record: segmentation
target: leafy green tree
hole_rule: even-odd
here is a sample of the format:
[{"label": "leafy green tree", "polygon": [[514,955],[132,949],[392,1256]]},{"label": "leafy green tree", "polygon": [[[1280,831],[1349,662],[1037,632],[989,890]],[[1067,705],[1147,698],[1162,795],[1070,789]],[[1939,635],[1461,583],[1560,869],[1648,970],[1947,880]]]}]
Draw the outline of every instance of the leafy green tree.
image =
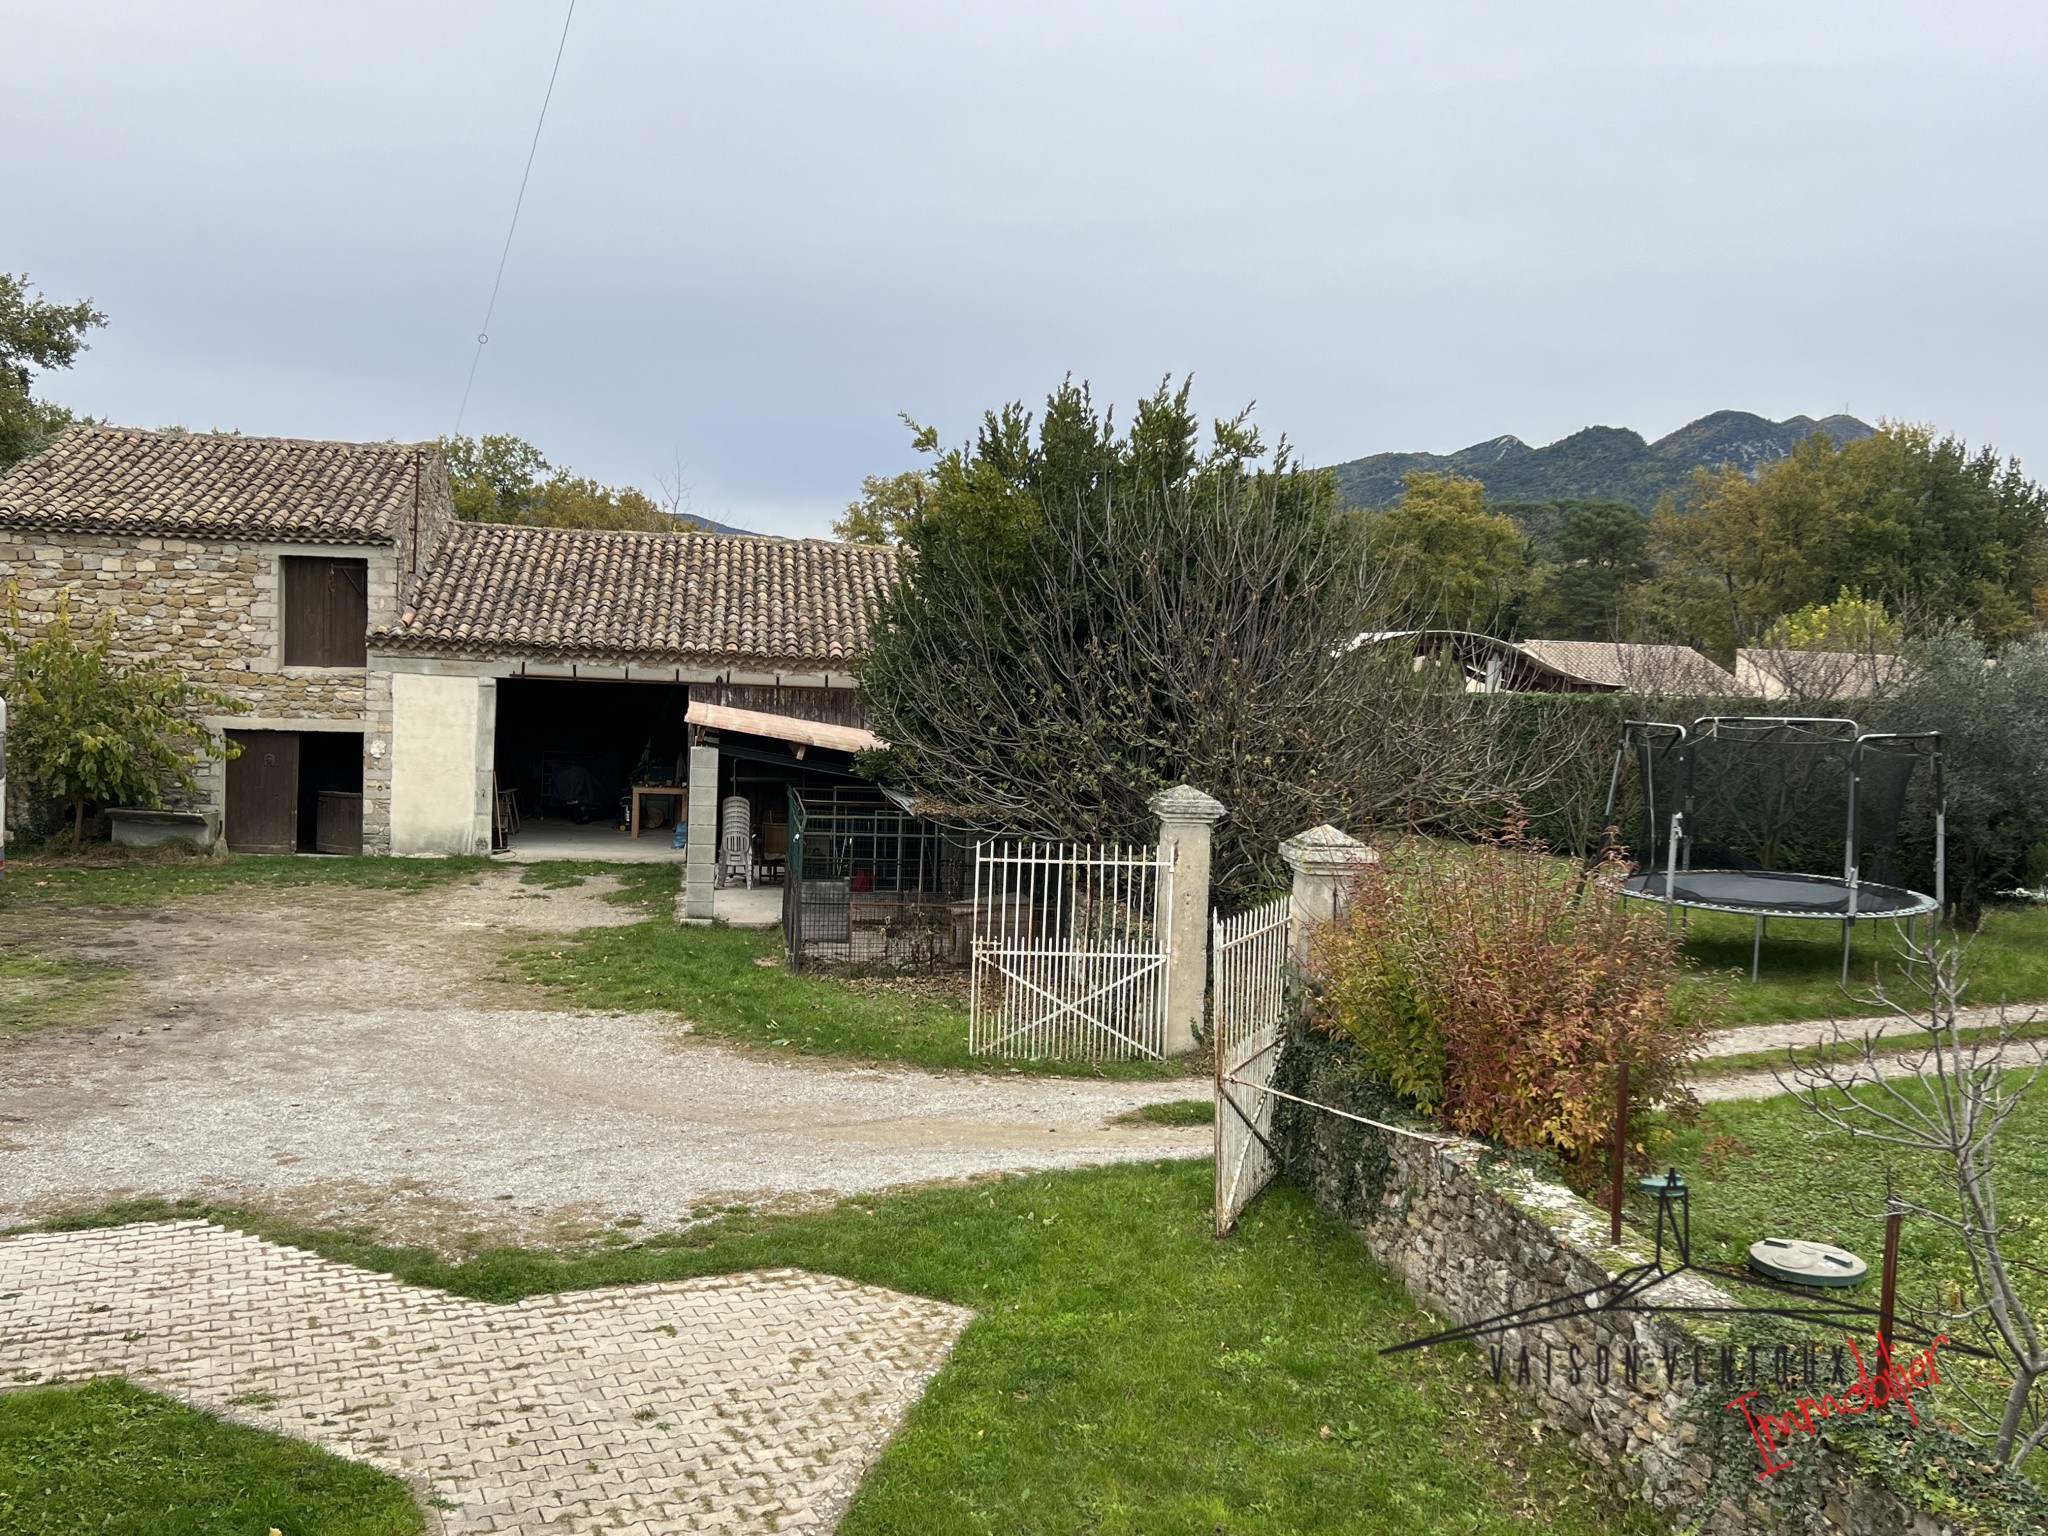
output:
[{"label": "leafy green tree", "polygon": [[860,498],[847,506],[843,515],[832,524],[835,537],[851,542],[870,544],[901,544],[916,520],[931,500],[933,491],[931,477],[920,469],[889,476],[872,475],[863,478]]},{"label": "leafy green tree", "polygon": [[457,516],[465,520],[554,527],[673,532],[694,527],[690,519],[669,512],[635,487],[610,487],[550,463],[536,446],[512,433],[444,438],[438,443],[450,472]]},{"label": "leafy green tree", "polygon": [[1985,644],[2004,645],[2034,630],[2034,595],[2048,580],[2048,494],[2021,474],[2018,464],[1923,427],[1889,424],[1872,437],[1840,447],[1816,433],[1752,477],[1734,469],[1699,473],[1685,510],[1666,504],[1656,515],[1656,535],[1666,557],[1661,577],[1667,604],[1683,593],[1694,606],[1711,593],[1722,611],[1711,627],[1721,646],[1749,644],[1780,618],[1851,589],[1883,603],[1892,615],[1922,630],[1961,621]]},{"label": "leafy green tree", "polygon": [[202,760],[233,755],[232,745],[204,723],[204,712],[237,713],[247,706],[227,695],[193,683],[167,661],[123,663],[113,655],[114,619],[109,612],[82,638],[62,600],[53,618],[30,637],[10,605],[7,626],[0,634],[0,691],[9,699],[9,768],[16,781],[72,802],[74,845],[82,843],[86,801],[157,807],[167,787],[196,790],[195,768]]},{"label": "leafy green tree", "polygon": [[1844,588],[1832,602],[1812,604],[1780,619],[1766,634],[1766,645],[1776,649],[1816,651],[1896,654],[1904,637],[1900,625],[1881,603],[1866,598],[1854,590]]},{"label": "leafy green tree", "polygon": [[1560,514],[1553,542],[1557,559],[1538,566],[1532,574],[1526,626],[1531,633],[1559,639],[1616,639],[1623,626],[1623,603],[1627,591],[1654,573],[1649,517],[1628,503],[1605,501],[1573,501],[1557,504]]},{"label": "leafy green tree", "polygon": [[1406,476],[1406,494],[1394,506],[1366,514],[1368,537],[1375,556],[1386,563],[1405,627],[1433,627],[1504,633],[1512,626],[1515,607],[1527,585],[1529,563],[1527,542],[1511,518],[1489,507],[1484,486],[1477,480],[1446,473],[1417,472]]},{"label": "leafy green tree", "polygon": [[53,303],[31,288],[28,276],[0,271],[0,469],[38,451],[75,418],[67,409],[32,397],[31,387],[36,371],[68,367],[85,345],[85,333],[106,323],[106,317],[85,300],[68,305]]}]

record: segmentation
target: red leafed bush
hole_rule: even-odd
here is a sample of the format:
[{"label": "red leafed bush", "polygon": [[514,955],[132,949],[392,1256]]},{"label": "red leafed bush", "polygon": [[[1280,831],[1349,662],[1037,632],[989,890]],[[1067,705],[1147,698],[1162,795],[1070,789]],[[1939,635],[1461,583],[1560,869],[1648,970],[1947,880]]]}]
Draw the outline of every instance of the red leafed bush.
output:
[{"label": "red leafed bush", "polygon": [[1316,932],[1309,960],[1312,1023],[1353,1043],[1369,1070],[1455,1131],[1522,1148],[1549,1149],[1583,1172],[1597,1165],[1612,1134],[1616,1062],[1630,1063],[1632,1104],[1689,1105],[1679,1069],[1705,1027],[1679,1000],[1679,946],[1659,912],[1620,901],[1623,866],[1612,859],[1591,870],[1523,844],[1513,826],[1504,839],[1475,846],[1414,839],[1393,846],[1350,887],[1337,919]]}]

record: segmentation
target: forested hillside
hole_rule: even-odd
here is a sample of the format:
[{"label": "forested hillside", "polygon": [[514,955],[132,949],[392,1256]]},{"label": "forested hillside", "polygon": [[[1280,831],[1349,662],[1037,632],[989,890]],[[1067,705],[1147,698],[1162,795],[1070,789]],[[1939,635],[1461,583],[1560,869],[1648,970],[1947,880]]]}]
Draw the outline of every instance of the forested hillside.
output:
[{"label": "forested hillside", "polygon": [[1480,481],[1494,501],[1553,502],[1563,500],[1622,501],[1648,513],[1664,493],[1681,494],[1690,486],[1693,469],[1733,465],[1746,471],[1789,454],[1795,442],[1817,431],[1827,434],[1837,446],[1872,436],[1873,428],[1852,416],[1836,415],[1817,420],[1801,415],[1777,423],[1744,411],[1717,411],[1652,442],[1630,429],[1595,425],[1546,446],[1533,448],[1510,434],[1446,454],[1385,452],[1333,466],[1346,500],[1360,507],[1386,506],[1401,497],[1405,475],[1416,472],[1453,473]]},{"label": "forested hillside", "polygon": [[1402,627],[1447,627],[1553,638],[1684,641],[1729,664],[1739,647],[1760,645],[1860,649],[1959,626],[1993,649],[2024,638],[2048,620],[2048,497],[2011,459],[1924,427],[1890,424],[1837,447],[1827,432],[1808,432],[1787,454],[1690,469],[1682,496],[1652,513],[1615,496],[1502,497],[1473,474],[1411,470],[1401,494],[1362,514],[1389,571]]}]

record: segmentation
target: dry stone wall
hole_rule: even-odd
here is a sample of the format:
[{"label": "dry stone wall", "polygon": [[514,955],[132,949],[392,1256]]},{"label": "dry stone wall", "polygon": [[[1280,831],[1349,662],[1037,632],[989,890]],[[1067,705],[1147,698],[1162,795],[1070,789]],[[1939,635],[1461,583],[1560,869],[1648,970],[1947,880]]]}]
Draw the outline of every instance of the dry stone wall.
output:
[{"label": "dry stone wall", "polygon": [[[30,632],[51,621],[66,602],[76,622],[89,625],[112,613],[116,655],[131,661],[168,660],[195,682],[218,689],[248,706],[246,714],[216,721],[246,728],[292,729],[301,726],[360,729],[364,737],[365,850],[389,850],[390,683],[388,673],[366,669],[284,667],[282,660],[280,561],[285,554],[360,556],[367,560],[370,626],[393,622],[401,603],[399,557],[394,549],[106,535],[63,535],[0,527],[0,583],[22,628]],[[198,805],[222,805],[225,769],[214,763],[202,773]],[[423,530],[422,545],[439,519],[435,515]]]},{"label": "dry stone wall", "polygon": [[[1795,1452],[1798,1470],[1759,1480],[1759,1461],[1740,1417],[1723,1406],[1744,1386],[1745,1348],[1714,1327],[1685,1327],[1665,1316],[1581,1312],[1554,1323],[1480,1340],[1474,1366],[1523,1391],[1547,1424],[1573,1437],[1582,1452],[1672,1517],[1675,1529],[1721,1536],[1954,1536],[1971,1529],[2034,1529],[2030,1524],[1958,1525],[1913,1506],[1865,1473],[1852,1455],[1830,1443],[1800,1441]],[[1458,1324],[1473,1323],[1602,1285],[1621,1269],[1651,1257],[1637,1246],[1609,1247],[1607,1217],[1569,1190],[1468,1141],[1437,1145],[1376,1132],[1337,1117],[1283,1103],[1275,1125],[1285,1176],[1359,1231],[1373,1254],[1421,1303]],[[1278,1085],[1289,1092],[1385,1120],[1399,1115],[1326,1047],[1310,1040],[1288,1046]],[[1664,1299],[1718,1302],[1720,1291],[1689,1276]]]}]

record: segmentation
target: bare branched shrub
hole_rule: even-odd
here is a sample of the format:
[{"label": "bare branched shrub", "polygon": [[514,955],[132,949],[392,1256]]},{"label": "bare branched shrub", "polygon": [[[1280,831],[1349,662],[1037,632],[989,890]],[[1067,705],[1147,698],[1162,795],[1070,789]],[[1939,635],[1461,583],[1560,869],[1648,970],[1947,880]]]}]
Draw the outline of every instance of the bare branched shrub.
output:
[{"label": "bare branched shrub", "polygon": [[1582,1173],[1598,1161],[1612,1131],[1617,1062],[1630,1063],[1634,1121],[1654,1099],[1681,1112],[1692,1104],[1680,1072],[1704,1025],[1678,1003],[1679,942],[1656,914],[1618,899],[1624,868],[1612,858],[1590,872],[1510,838],[1472,846],[1413,839],[1396,844],[1352,885],[1339,918],[1317,931],[1311,948],[1312,1022],[1350,1040],[1374,1074],[1453,1130],[1553,1152]]},{"label": "bare branched shrub", "polygon": [[[1999,1464],[2016,1467],[2048,1437],[2048,1333],[2020,1286],[2021,1263],[2004,1245],[2012,1224],[1999,1208],[1996,1176],[2000,1137],[2044,1068],[2044,1043],[2033,1014],[2017,1019],[2001,1007],[1984,1034],[1981,1016],[1959,1007],[1966,986],[1967,943],[1946,936],[1910,952],[1930,980],[1926,1004],[1908,1008],[1879,991],[1875,999],[1896,1019],[1928,1034],[1928,1044],[1901,1053],[1897,1040],[1875,1030],[1857,1037],[1853,1059],[1790,1067],[1788,1084],[1820,1120],[1838,1131],[1935,1162],[1955,1198],[1954,1209],[1907,1203],[1906,1209],[1953,1232],[1967,1261],[1973,1293],[1947,1327],[1969,1328],[1996,1360],[2002,1391],[1988,1398],[1961,1372],[1953,1377],[1963,1428],[1990,1446]],[[1848,1039],[1838,1023],[1833,1033],[1838,1043]]]}]

